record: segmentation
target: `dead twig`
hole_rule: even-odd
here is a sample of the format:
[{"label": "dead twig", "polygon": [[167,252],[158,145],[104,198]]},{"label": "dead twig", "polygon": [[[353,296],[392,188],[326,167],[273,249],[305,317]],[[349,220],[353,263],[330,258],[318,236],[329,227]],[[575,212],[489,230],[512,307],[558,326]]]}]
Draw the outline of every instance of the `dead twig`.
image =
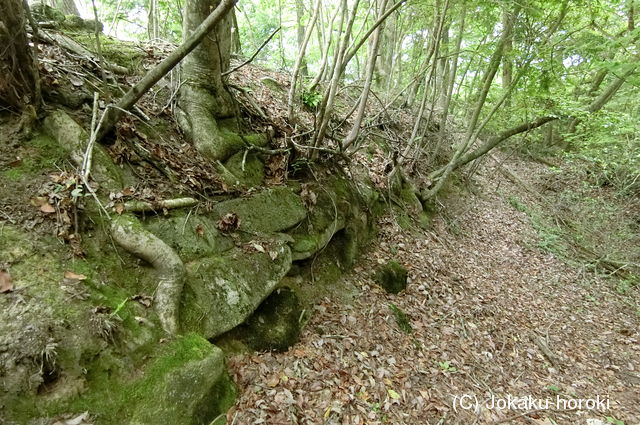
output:
[{"label": "dead twig", "polygon": [[221,76],[224,77],[238,70],[253,61],[260,52],[279,31],[280,31],[281,27],[278,27],[262,44],[256,51],[249,59],[237,66],[227,71],[222,73]]}]

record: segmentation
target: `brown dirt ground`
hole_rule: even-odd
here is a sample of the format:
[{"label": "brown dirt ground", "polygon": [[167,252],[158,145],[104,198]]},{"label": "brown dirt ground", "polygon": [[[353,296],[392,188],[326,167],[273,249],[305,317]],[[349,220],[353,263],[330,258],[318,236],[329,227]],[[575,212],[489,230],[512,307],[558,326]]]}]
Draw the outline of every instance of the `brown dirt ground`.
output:
[{"label": "brown dirt ground", "polygon": [[[481,193],[470,195],[456,219],[436,218],[430,231],[404,232],[390,216],[381,220],[381,237],[351,274],[345,276],[342,284],[359,289],[359,295],[347,306],[335,296],[327,296],[315,309],[314,315],[303,331],[300,342],[285,353],[242,354],[231,359],[230,365],[242,394],[228,416],[228,423],[237,424],[555,424],[606,424],[609,417],[624,421],[625,425],[640,423],[640,362],[638,290],[620,296],[611,280],[603,279],[579,266],[570,265],[536,247],[536,234],[526,215],[507,203],[508,196],[528,197],[488,165],[475,177]],[[409,288],[399,295],[388,295],[373,283],[371,269],[393,257],[404,263],[409,271]],[[598,396],[610,403],[605,411],[582,409],[566,410],[562,400],[594,399]],[[491,409],[491,396],[500,399],[531,396],[540,401],[518,409]],[[413,334],[402,333],[388,304],[393,303],[409,315]],[[539,166],[511,160],[506,166],[523,179],[540,171]],[[477,398],[480,410],[464,410],[454,402],[455,397],[467,394]]]}]

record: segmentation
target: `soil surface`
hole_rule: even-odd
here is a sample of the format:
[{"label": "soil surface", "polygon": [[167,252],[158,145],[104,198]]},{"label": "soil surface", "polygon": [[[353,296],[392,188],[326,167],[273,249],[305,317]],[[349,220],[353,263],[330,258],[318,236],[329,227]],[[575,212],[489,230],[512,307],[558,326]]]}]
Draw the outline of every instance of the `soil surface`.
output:
[{"label": "soil surface", "polygon": [[[434,219],[432,230],[403,231],[392,217],[382,219],[380,238],[350,275],[343,276],[343,285],[356,287],[360,293],[347,305],[339,295],[327,296],[315,309],[314,315],[303,331],[300,342],[285,353],[239,354],[229,362],[242,394],[228,416],[228,423],[237,424],[549,424],[640,424],[640,314],[638,289],[621,296],[612,281],[539,249],[539,237],[526,216],[507,201],[511,195],[527,200],[529,195],[508,181],[490,164],[475,177],[476,195],[469,194],[456,213]],[[409,288],[398,295],[389,295],[373,283],[374,269],[391,258],[402,262],[409,270]],[[505,167],[527,182],[544,171],[542,166],[512,161]],[[407,314],[412,333],[402,330],[398,309]]]}]

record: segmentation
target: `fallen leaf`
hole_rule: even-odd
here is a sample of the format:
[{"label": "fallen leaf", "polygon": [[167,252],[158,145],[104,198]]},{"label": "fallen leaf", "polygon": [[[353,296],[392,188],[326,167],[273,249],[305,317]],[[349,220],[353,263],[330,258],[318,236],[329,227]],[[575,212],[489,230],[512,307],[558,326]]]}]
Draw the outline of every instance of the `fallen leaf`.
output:
[{"label": "fallen leaf", "polygon": [[79,281],[86,280],[87,278],[86,276],[82,274],[78,274],[74,272],[70,271],[65,271],[64,276],[67,280],[68,279]]},{"label": "fallen leaf", "polygon": [[387,389],[388,394],[392,399],[396,400],[400,399],[400,396],[395,390],[391,389]]},{"label": "fallen leaf", "polygon": [[275,376],[274,376],[267,381],[267,385],[272,388],[276,387],[279,383],[280,381],[279,377]]},{"label": "fallen leaf", "polygon": [[126,196],[130,196],[134,194],[135,192],[135,188],[131,187],[127,187],[122,190],[122,194]]},{"label": "fallen leaf", "polygon": [[56,211],[55,206],[54,208],[51,204],[45,203],[40,206],[40,211],[41,211],[48,214],[51,213],[55,213]]},{"label": "fallen leaf", "polygon": [[3,269],[4,270],[0,270],[0,293],[4,293],[11,292],[14,288],[11,277],[7,270]]}]

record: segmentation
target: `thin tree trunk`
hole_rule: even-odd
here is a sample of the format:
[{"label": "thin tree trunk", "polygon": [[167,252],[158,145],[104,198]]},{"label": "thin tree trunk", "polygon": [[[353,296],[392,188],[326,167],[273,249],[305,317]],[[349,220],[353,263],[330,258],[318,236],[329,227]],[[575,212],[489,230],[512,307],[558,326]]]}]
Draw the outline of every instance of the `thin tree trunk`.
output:
[{"label": "thin tree trunk", "polygon": [[[608,86],[602,92],[588,107],[587,110],[590,113],[595,113],[604,107],[612,98],[630,76],[634,74],[638,66],[639,65],[635,65],[622,75],[618,77]],[[568,133],[575,133],[576,130],[581,121],[579,118],[575,117],[569,123]],[[634,60],[638,61],[640,58],[637,54]]]},{"label": "thin tree trunk", "polygon": [[[333,67],[331,71],[332,75],[331,81],[329,86],[325,91],[317,116],[317,121],[319,125],[316,130],[314,140],[314,146],[319,147],[323,141],[333,107],[337,90],[341,77],[343,68],[342,66],[346,48],[357,13],[359,0],[356,0],[345,30],[339,41],[334,57]],[[348,9],[346,0],[343,0],[343,14],[341,20],[341,28]]]},{"label": "thin tree trunk", "polygon": [[240,36],[240,31],[235,11],[233,8],[230,12],[232,19],[232,31],[231,38],[232,36],[231,49],[231,53],[237,55],[242,55],[242,48]]},{"label": "thin tree trunk", "polygon": [[[296,0],[296,7],[297,29],[297,38],[298,48],[299,52],[306,50],[306,47],[309,40],[305,33],[305,26],[303,25],[304,15],[304,5],[303,0]],[[308,73],[308,69],[306,61],[303,54],[302,60],[299,65],[299,73],[303,79],[307,77]],[[317,15],[317,11],[320,5],[317,5],[313,13]],[[312,29],[315,23],[309,25],[308,29]]]},{"label": "thin tree trunk", "polygon": [[[366,106],[373,79],[376,61],[378,54],[378,48],[380,43],[381,33],[383,30],[384,26],[380,25],[373,34],[373,38],[370,47],[369,56],[367,62],[365,81],[354,123],[350,132],[343,142],[342,145],[343,150],[348,148],[357,140],[359,133],[361,124],[363,120]],[[387,4],[387,0],[381,0],[379,15],[384,14]]]},{"label": "thin tree trunk", "polygon": [[[460,157],[450,164],[440,169],[443,174],[448,167],[453,171],[484,155],[512,136],[535,129],[549,122],[559,119],[557,116],[546,116],[537,119],[531,122],[525,123],[507,130],[491,138],[475,150]],[[428,199],[431,195],[428,194],[424,197]]]},{"label": "thin tree trunk", "polygon": [[[326,72],[328,61],[330,49],[333,42],[333,25],[339,13],[342,11],[343,14],[347,12],[342,9],[342,1],[332,16],[328,26],[328,30],[329,34],[328,41],[325,41],[322,52],[322,59],[320,67],[318,73],[312,82],[307,88],[308,91],[313,91],[318,85],[322,80],[323,76]],[[343,24],[341,20],[340,27],[341,32]]]},{"label": "thin tree trunk", "polygon": [[513,12],[514,20],[510,21],[511,25],[504,27],[503,32],[489,63],[483,79],[483,84],[476,105],[474,109],[463,141],[456,150],[453,156],[435,185],[426,195],[427,198],[431,198],[437,194],[453,170],[453,167],[463,153],[467,150],[473,139],[478,121],[494,78],[499,68],[503,53],[504,46],[506,41],[511,35],[515,23],[515,19],[521,7],[520,5],[516,5]]},{"label": "thin tree trunk", "polygon": [[429,72],[424,81],[424,92],[419,111],[414,122],[412,133],[410,138],[402,154],[398,160],[398,164],[400,165],[404,164],[409,157],[409,154],[419,139],[418,135],[424,115],[424,111],[429,97],[429,89],[437,66],[438,58],[437,52],[439,48],[443,25],[446,14],[446,10],[448,7],[449,1],[447,0],[443,11],[436,16],[436,21],[437,23],[436,30],[432,38],[431,45],[428,55],[427,64],[433,57]]},{"label": "thin tree trunk", "polygon": [[[511,34],[505,41],[503,50],[502,67],[502,85],[503,89],[510,87],[512,82],[513,66],[511,55],[513,48],[513,38]],[[512,20],[514,19],[514,16],[506,6],[503,11],[503,27],[509,27],[513,26]],[[507,98],[505,102],[505,107],[510,107],[511,103],[510,98]]]},{"label": "thin tree trunk", "polygon": [[440,133],[443,136],[447,126],[447,122],[449,113],[449,109],[451,102],[457,73],[459,58],[465,28],[466,12],[466,3],[463,1],[460,21],[460,25],[457,36],[456,43],[456,49],[455,53],[451,59],[451,70],[450,72],[447,90],[443,107],[443,114],[441,122]]},{"label": "thin tree trunk", "polygon": [[305,55],[307,46],[313,32],[318,16],[321,3],[321,0],[317,0],[311,21],[306,29],[294,67],[288,97],[288,116],[290,120],[293,120],[294,110],[294,102],[296,91],[298,78],[301,73],[304,77],[306,73],[302,73]]}]

